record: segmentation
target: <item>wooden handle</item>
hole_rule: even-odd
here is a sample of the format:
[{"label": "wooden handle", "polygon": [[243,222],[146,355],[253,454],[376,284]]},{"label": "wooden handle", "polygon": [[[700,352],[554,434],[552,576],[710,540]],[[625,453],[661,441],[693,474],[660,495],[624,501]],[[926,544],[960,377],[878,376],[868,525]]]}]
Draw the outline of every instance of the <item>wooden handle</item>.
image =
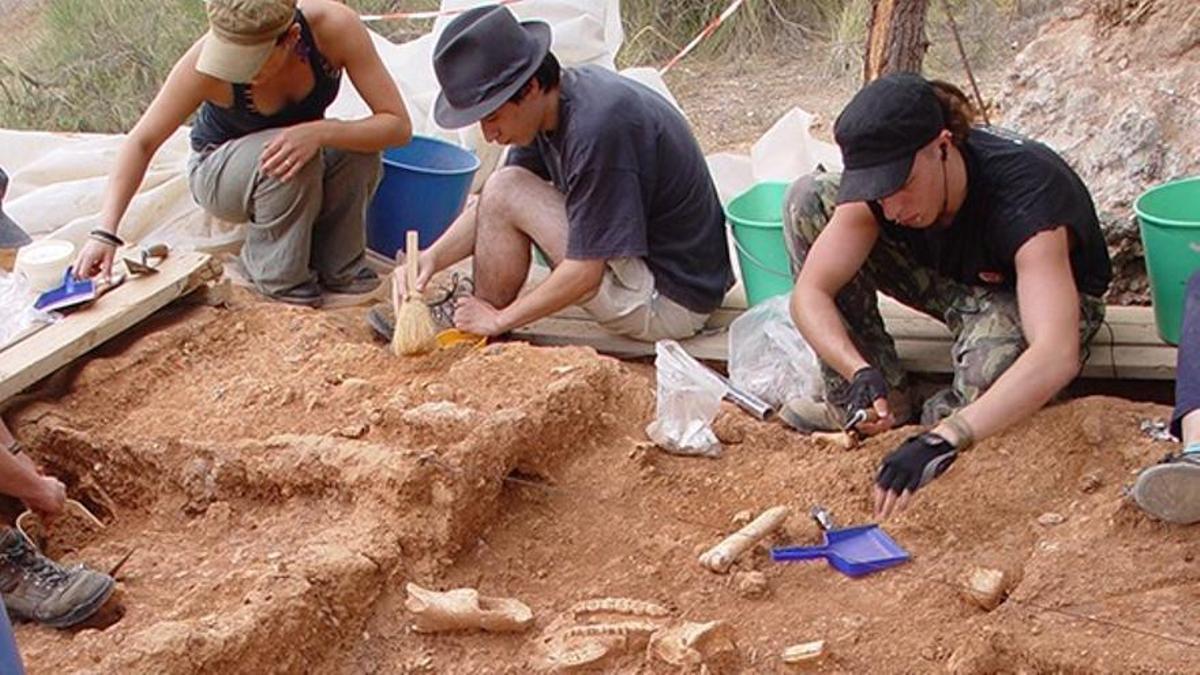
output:
[{"label": "wooden handle", "polygon": [[166,258],[169,253],[169,246],[164,243],[158,243],[149,246],[142,249],[145,258]]},{"label": "wooden handle", "polygon": [[419,234],[417,231],[409,230],[406,234],[406,238],[405,255],[407,296],[412,297],[417,294],[416,288],[418,276]]}]

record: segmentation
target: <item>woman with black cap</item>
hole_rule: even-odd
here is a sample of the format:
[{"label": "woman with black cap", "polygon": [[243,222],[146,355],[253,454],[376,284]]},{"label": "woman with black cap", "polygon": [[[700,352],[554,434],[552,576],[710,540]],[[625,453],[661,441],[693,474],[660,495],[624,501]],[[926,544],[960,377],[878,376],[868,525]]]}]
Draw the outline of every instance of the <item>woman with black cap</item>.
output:
[{"label": "woman with black cap", "polygon": [[820,173],[799,179],[788,195],[785,217],[789,252],[798,276],[792,299],[792,319],[823,361],[827,391],[826,404],[789,403],[782,417],[802,431],[851,426],[869,436],[910,420],[907,380],[877,307],[876,290],[945,323],[953,334],[953,385],[925,402],[919,421],[931,430],[909,438],[885,457],[875,479],[875,513],[883,518],[906,505],[912,493],[942,473],[969,445],[1035,413],[1078,374],[1087,345],[1103,321],[1103,297],[1112,275],[1108,253],[1089,191],[1067,163],[1046,145],[992,128],[974,127],[974,109],[958,88],[911,74],[896,74],[871,82],[854,97],[835,122],[835,136],[844,157],[843,174]]}]

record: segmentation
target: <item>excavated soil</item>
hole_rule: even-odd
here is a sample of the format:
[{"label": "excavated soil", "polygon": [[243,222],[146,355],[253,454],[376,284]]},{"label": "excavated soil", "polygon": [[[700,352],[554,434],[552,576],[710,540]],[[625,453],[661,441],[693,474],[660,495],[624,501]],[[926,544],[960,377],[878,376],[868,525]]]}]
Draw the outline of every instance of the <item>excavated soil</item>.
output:
[{"label": "excavated soil", "polygon": [[[723,576],[699,567],[696,555],[738,527],[733,520],[782,503],[794,511],[777,542],[812,542],[819,536],[805,511],[820,502],[845,524],[867,522],[869,478],[881,455],[912,430],[897,430],[852,452],[831,448],[726,407],[717,421],[726,452],[717,460],[670,456],[644,444],[642,429],[653,413],[653,370],[645,364],[623,364],[587,349],[544,349],[516,343],[447,351],[419,360],[394,359],[362,326],[362,309],[319,312],[255,303],[240,294],[231,308],[189,308],[157,320],[81,367],[61,398],[31,403],[10,417],[37,457],[108,524],[60,547],[68,559],[107,568],[132,551],[118,575],[121,593],[93,626],[72,632],[20,625],[16,634],[31,673],[518,673],[539,668],[541,631],[578,601],[617,596],[659,604],[671,614],[640,622],[725,620],[737,648],[706,664],[709,672],[790,672],[778,657],[786,645],[825,639],[827,654],[806,669],[819,672],[1185,672],[1193,669],[1200,617],[1193,611],[1200,589],[1195,532],[1154,523],[1126,504],[1120,492],[1137,468],[1172,448],[1143,435],[1139,423],[1168,413],[1162,406],[1095,397],[1058,404],[1020,428],[978,445],[887,529],[915,558],[902,568],[851,581],[821,563],[775,565],[760,546]],[[408,581],[439,590],[470,586],[487,595],[516,597],[533,608],[537,624],[526,633],[425,635],[412,632],[402,590]],[[678,672],[645,652],[646,632],[604,638],[611,652],[593,667],[608,672]],[[963,600],[958,584],[973,565],[1001,569],[1009,576],[1008,600],[988,613]]]}]

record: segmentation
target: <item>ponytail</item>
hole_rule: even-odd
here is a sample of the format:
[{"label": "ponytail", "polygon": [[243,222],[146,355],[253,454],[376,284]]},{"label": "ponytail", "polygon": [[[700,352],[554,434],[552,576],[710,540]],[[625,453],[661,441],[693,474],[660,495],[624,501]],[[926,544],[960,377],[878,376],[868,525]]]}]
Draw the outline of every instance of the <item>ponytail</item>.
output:
[{"label": "ponytail", "polygon": [[941,80],[930,80],[929,82],[941,106],[946,126],[951,132],[955,146],[962,146],[965,142],[976,119],[977,115],[976,110],[964,93],[957,86]]}]

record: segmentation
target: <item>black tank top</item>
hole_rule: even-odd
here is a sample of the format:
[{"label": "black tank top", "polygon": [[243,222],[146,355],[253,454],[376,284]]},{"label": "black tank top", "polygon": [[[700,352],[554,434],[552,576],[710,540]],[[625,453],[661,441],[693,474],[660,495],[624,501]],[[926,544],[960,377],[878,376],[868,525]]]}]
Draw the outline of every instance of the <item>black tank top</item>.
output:
[{"label": "black tank top", "polygon": [[192,149],[198,152],[221,145],[228,141],[267,129],[286,127],[323,118],[325,111],[337,96],[342,70],[334,68],[318,50],[310,28],[301,12],[296,10],[295,17],[301,29],[299,50],[311,66],[314,77],[314,87],[302,101],[286,105],[274,115],[263,115],[254,108],[250,84],[233,83],[233,102],[231,108],[223,108],[205,100],[196,115],[190,137]]}]

